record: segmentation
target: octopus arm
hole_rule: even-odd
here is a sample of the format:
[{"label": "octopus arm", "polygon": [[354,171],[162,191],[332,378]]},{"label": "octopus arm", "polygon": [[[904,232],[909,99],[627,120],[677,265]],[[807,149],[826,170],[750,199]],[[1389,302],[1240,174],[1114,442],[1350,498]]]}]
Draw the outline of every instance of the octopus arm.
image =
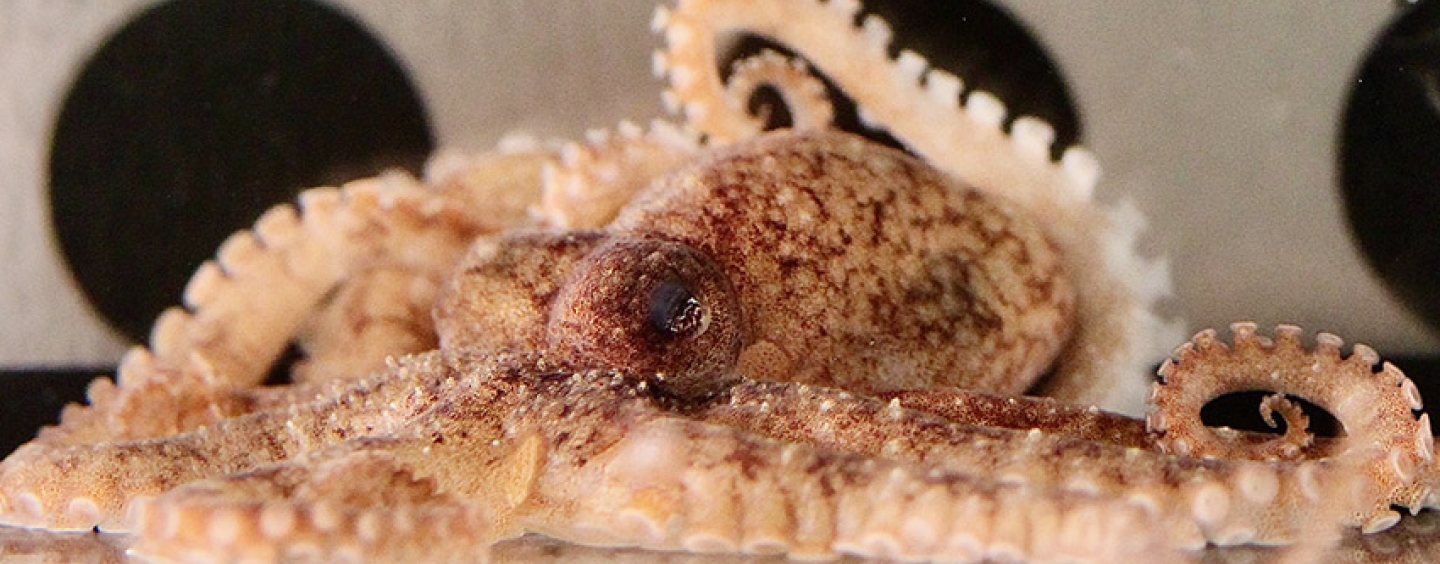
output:
[{"label": "octopus arm", "polygon": [[[580,543],[668,550],[786,554],[793,557],[876,556],[921,560],[984,559],[1051,561],[1118,561],[1141,556],[1174,555],[1155,521],[1133,504],[1086,494],[1005,484],[958,474],[936,465],[907,463],[786,442],[686,416],[623,378],[605,372],[518,379],[493,370],[478,378],[463,377],[450,399],[435,402],[411,434],[368,437],[332,444],[289,459],[190,483],[140,504],[135,552],[159,558],[201,554],[216,558],[397,554],[443,560],[481,551],[492,543],[529,530]],[[476,408],[498,406],[503,416],[475,419]]]},{"label": "octopus arm", "polygon": [[1088,151],[1070,147],[1058,161],[1050,161],[1053,130],[1041,120],[1022,116],[1007,127],[1004,104],[986,92],[970,92],[961,106],[961,79],[944,71],[930,68],[923,58],[906,50],[893,60],[887,54],[891,36],[887,23],[873,15],[854,25],[859,2],[840,0],[686,0],[673,9],[659,9],[652,25],[665,35],[668,47],[655,55],[655,69],[671,79],[666,98],[698,130],[720,144],[743,139],[752,125],[744,104],[747,98],[729,96],[718,71],[717,45],[737,33],[756,33],[782,44],[804,58],[854,100],[864,121],[885,129],[932,165],[978,188],[1015,201],[1045,225],[1065,260],[1078,294],[1076,334],[1043,392],[1063,400],[1098,405],[1130,415],[1142,412],[1142,381],[1151,363],[1165,354],[1164,346],[1183,337],[1178,324],[1161,319],[1152,309],[1170,293],[1166,263],[1142,259],[1134,249],[1135,236],[1145,223],[1133,207],[1121,206],[1111,210],[1091,200],[1100,169]]},{"label": "octopus arm", "polygon": [[[1392,364],[1382,363],[1375,350],[1357,343],[1348,355],[1342,352],[1343,341],[1334,335],[1319,333],[1312,348],[1305,345],[1299,327],[1281,325],[1272,338],[1260,334],[1253,323],[1232,324],[1233,343],[1226,343],[1212,330],[1202,331],[1163,364],[1152,394],[1155,409],[1148,415],[1148,426],[1160,435],[1156,446],[1179,455],[1208,458],[1297,458],[1314,450],[1310,433],[1289,433],[1259,445],[1215,432],[1200,420],[1200,407],[1223,394],[1246,391],[1267,391],[1301,397],[1330,412],[1343,427],[1342,449],[1332,457],[1342,459],[1376,491],[1376,499],[1346,518],[1371,530],[1389,528],[1400,516],[1389,509],[1392,504],[1417,510],[1436,506],[1435,449],[1429,418],[1415,384]],[[1290,426],[1304,426],[1294,414],[1288,420]]]},{"label": "octopus arm", "polygon": [[718,424],[651,412],[627,420],[625,434],[591,463],[558,476],[562,481],[537,487],[546,497],[545,507],[564,507],[530,529],[579,542],[693,552],[776,553],[801,558],[828,558],[843,554],[913,560],[1119,561],[1141,555],[1172,554],[1156,524],[1138,507],[1089,495],[1003,484],[949,472],[939,465],[904,464],[876,457],[837,452],[800,442],[779,441]]},{"label": "octopus arm", "polygon": [[532,213],[551,226],[567,229],[597,229],[604,226],[655,178],[693,157],[701,149],[695,135],[672,124],[657,120],[644,130],[632,123],[623,122],[613,131],[591,130],[584,143],[574,142],[563,144],[558,150],[557,158],[547,162],[542,171],[538,202],[532,205]]},{"label": "octopus arm", "polygon": [[1000,395],[955,388],[940,388],[877,393],[876,398],[887,402],[895,399],[901,407],[939,416],[954,424],[983,427],[996,427],[1019,430],[1042,429],[1049,433],[1078,440],[1102,442],[1119,446],[1151,449],[1156,448],[1153,435],[1147,430],[1144,420],[1120,415],[1091,406],[1061,402],[1049,397]]},{"label": "octopus arm", "polygon": [[[233,392],[258,385],[273,363],[337,285],[363,278],[377,265],[397,267],[408,278],[447,272],[476,235],[489,229],[467,209],[453,205],[432,190],[398,173],[352,182],[341,189],[321,188],[301,194],[299,210],[289,205],[276,206],[259,219],[253,229],[235,234],[220,249],[215,260],[202,265],[185,289],[185,308],[171,308],[156,321],[149,348],[135,348],[120,365],[116,383],[98,382],[90,388],[90,406],[66,408],[58,427],[41,434],[40,442],[59,446],[158,437],[179,433],[245,413],[246,407],[233,401]],[[365,302],[407,303],[392,296],[393,291],[360,291]],[[408,352],[388,350],[365,356],[365,362],[373,371],[388,353]],[[362,312],[374,315],[376,308],[351,302]],[[411,291],[409,284],[400,284],[403,293]],[[401,331],[400,338],[410,338],[410,331]]]},{"label": "octopus arm", "polygon": [[1384,522],[1394,515],[1363,474],[1355,475],[1347,462],[1325,460],[1277,463],[1248,460],[1203,460],[1164,454],[1154,450],[1079,439],[1036,429],[1023,430],[959,425],[931,414],[902,408],[898,398],[887,402],[843,392],[808,386],[758,384],[734,388],[728,400],[695,414],[700,419],[788,442],[808,444],[825,449],[912,464],[930,464],[951,472],[1039,489],[1091,494],[1117,499],[1149,509],[1165,526],[1169,542],[1178,547],[1197,548],[1206,544],[1289,543],[1314,530],[1314,515],[1333,516],[1336,531],[1344,524],[1373,526],[1371,520]]},{"label": "octopus arm", "polygon": [[[131,510],[135,501],[151,497],[192,481],[239,472],[337,444],[353,437],[386,433],[416,411],[434,402],[439,383],[423,376],[432,372],[431,354],[397,366],[384,379],[358,381],[305,401],[283,404],[165,438],[110,442],[91,445],[56,445],[34,442],[23,446],[0,463],[0,522],[57,529],[87,529],[95,525],[107,530],[128,530],[133,526]],[[389,409],[374,409],[383,404]]]},{"label": "octopus arm", "polygon": [[435,479],[418,477],[410,466],[425,441],[414,439],[379,439],[338,446],[316,454],[218,478],[191,483],[140,505],[135,530],[138,539],[130,552],[156,561],[191,561],[199,555],[216,562],[250,561],[273,562],[310,561],[460,562],[482,560],[489,546],[501,538],[499,522],[484,504],[469,503],[436,491]]}]

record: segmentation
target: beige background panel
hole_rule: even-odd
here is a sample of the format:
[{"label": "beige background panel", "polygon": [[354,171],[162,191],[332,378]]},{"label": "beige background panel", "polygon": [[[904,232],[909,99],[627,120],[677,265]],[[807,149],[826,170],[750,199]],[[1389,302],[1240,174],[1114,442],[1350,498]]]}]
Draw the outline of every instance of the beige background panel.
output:
[{"label": "beige background panel", "polygon": [[[383,38],[409,72],[427,106],[438,145],[475,150],[489,148],[507,132],[525,131],[546,137],[577,138],[588,128],[609,127],[626,116],[643,122],[663,114],[659,100],[660,84],[650,73],[650,53],[660,42],[648,30],[653,5],[628,0],[437,2],[396,3],[380,0],[332,1],[360,20],[377,36]],[[8,266],[0,277],[0,367],[59,365],[106,365],[117,361],[126,344],[95,317],[65,270],[50,232],[45,173],[50,130],[69,83],[90,54],[114,30],[155,2],[94,0],[0,2],[0,73],[15,80],[0,81],[0,164],[7,173],[0,176],[0,263]]]},{"label": "beige background panel", "polygon": [[[1240,317],[1265,323],[1292,322],[1372,344],[1385,353],[1440,351],[1435,338],[1391,300],[1365,267],[1347,233],[1335,181],[1334,141],[1346,88],[1370,40],[1391,16],[1394,3],[1296,0],[1199,6],[1160,4],[1139,0],[1001,1],[1028,23],[1063,67],[1081,109],[1087,140],[1105,167],[1103,198],[1132,197],[1152,220],[1150,247],[1169,250],[1179,298],[1175,307],[1194,327],[1222,325]],[[648,30],[652,5],[644,1],[495,0],[396,4],[379,0],[336,0],[388,42],[417,83],[441,146],[483,150],[509,131],[526,130],[545,136],[570,137],[629,118],[642,122],[662,115],[658,83],[650,75],[649,51],[659,43]],[[109,364],[124,347],[89,311],[65,273],[50,237],[44,175],[49,129],[69,79],[110,30],[152,2],[97,0],[17,0],[0,4],[0,98],[0,262],[0,367],[58,364]]]},{"label": "beige background panel", "polygon": [[1222,327],[1237,319],[1252,319],[1262,324],[1293,323],[1371,344],[1383,352],[1436,351],[1436,339],[1379,286],[1349,234],[1337,181],[1336,142],[1347,91],[1371,41],[1392,17],[1394,2],[1289,1],[1176,4],[1131,0],[1091,0],[1064,3],[1018,0],[1006,3],[1040,33],[1069,77],[1083,115],[1087,143],[1099,156],[1105,172],[1100,189],[1103,198],[1133,197],[1152,220],[1152,242],[1169,253],[1181,310],[1192,327]]},{"label": "beige background panel", "polygon": [[57,246],[50,234],[49,211],[45,190],[49,132],[67,84],[76,67],[120,21],[139,7],[140,2],[115,2],[20,0],[0,6],[0,75],[8,78],[0,81],[0,171],[0,241],[0,264],[7,266],[0,274],[0,366],[59,364],[97,364],[114,361],[123,349],[119,341],[96,321],[60,261]]}]

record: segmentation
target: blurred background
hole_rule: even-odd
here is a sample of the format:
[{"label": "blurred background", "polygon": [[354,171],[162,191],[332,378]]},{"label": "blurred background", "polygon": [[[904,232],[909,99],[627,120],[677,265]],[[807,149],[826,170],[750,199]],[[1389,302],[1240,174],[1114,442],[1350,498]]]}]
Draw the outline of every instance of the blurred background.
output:
[{"label": "blurred background", "polygon": [[[396,4],[382,0],[12,0],[0,5],[0,152],[0,406],[3,452],[56,416],[60,402],[77,399],[89,377],[106,373],[166,305],[175,304],[189,275],[230,232],[249,226],[261,211],[311,185],[333,184],[396,166],[417,172],[436,148],[482,151],[510,132],[576,139],[587,129],[665,116],[649,55],[661,42],[648,29],[653,6],[641,0],[490,0]],[[1142,0],[954,0],[869,2],[896,27],[896,46],[919,51],[976,87],[997,92],[1015,109],[1049,118],[1064,138],[1089,146],[1104,166],[1100,198],[1132,200],[1152,222],[1142,248],[1168,255],[1177,297],[1170,311],[1196,329],[1244,320],[1296,324],[1374,346],[1427,388],[1435,385],[1440,319],[1440,226],[1440,37],[1440,2],[1282,0],[1214,6],[1158,4]]]}]

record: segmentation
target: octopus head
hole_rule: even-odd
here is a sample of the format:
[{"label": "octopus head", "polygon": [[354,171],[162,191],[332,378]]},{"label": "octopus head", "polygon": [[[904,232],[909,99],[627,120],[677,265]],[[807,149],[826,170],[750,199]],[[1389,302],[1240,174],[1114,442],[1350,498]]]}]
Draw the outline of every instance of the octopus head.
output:
[{"label": "octopus head", "polygon": [[679,396],[692,397],[709,392],[729,381],[742,345],[738,305],[726,276],[707,255],[682,244],[657,239],[617,238],[597,248],[571,276],[551,307],[547,338],[549,350],[576,366],[615,368],[652,379],[654,383]]},{"label": "octopus head", "polygon": [[503,352],[530,355],[545,366],[568,370],[611,369],[653,386],[662,393],[682,398],[701,398],[732,383],[743,340],[739,305],[726,275],[710,257],[687,245],[657,238],[607,236],[597,232],[582,231],[562,233],[535,232],[484,240],[477,244],[435,311],[442,349],[453,355],[482,356]]}]

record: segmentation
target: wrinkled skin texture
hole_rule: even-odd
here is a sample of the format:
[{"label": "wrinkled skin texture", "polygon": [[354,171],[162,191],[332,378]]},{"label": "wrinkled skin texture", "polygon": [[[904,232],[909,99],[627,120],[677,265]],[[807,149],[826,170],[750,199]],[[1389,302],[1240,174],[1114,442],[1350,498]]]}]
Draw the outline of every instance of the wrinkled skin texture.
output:
[{"label": "wrinkled skin texture", "polygon": [[[657,374],[657,384],[685,397],[712,392],[740,378],[821,384],[865,392],[947,386],[1016,394],[1031,386],[1064,345],[1072,322],[1073,295],[1055,251],[1039,228],[1012,205],[958,184],[910,157],[842,134],[777,134],[702,159],[658,180],[602,232],[524,232],[481,243],[466,261],[439,309],[442,349],[481,356],[503,350],[540,352],[546,359],[569,369],[614,368],[641,375]],[[676,315],[695,317],[683,331],[668,330]],[[518,260],[548,281],[515,274]],[[692,311],[668,302],[693,300]]]}]

